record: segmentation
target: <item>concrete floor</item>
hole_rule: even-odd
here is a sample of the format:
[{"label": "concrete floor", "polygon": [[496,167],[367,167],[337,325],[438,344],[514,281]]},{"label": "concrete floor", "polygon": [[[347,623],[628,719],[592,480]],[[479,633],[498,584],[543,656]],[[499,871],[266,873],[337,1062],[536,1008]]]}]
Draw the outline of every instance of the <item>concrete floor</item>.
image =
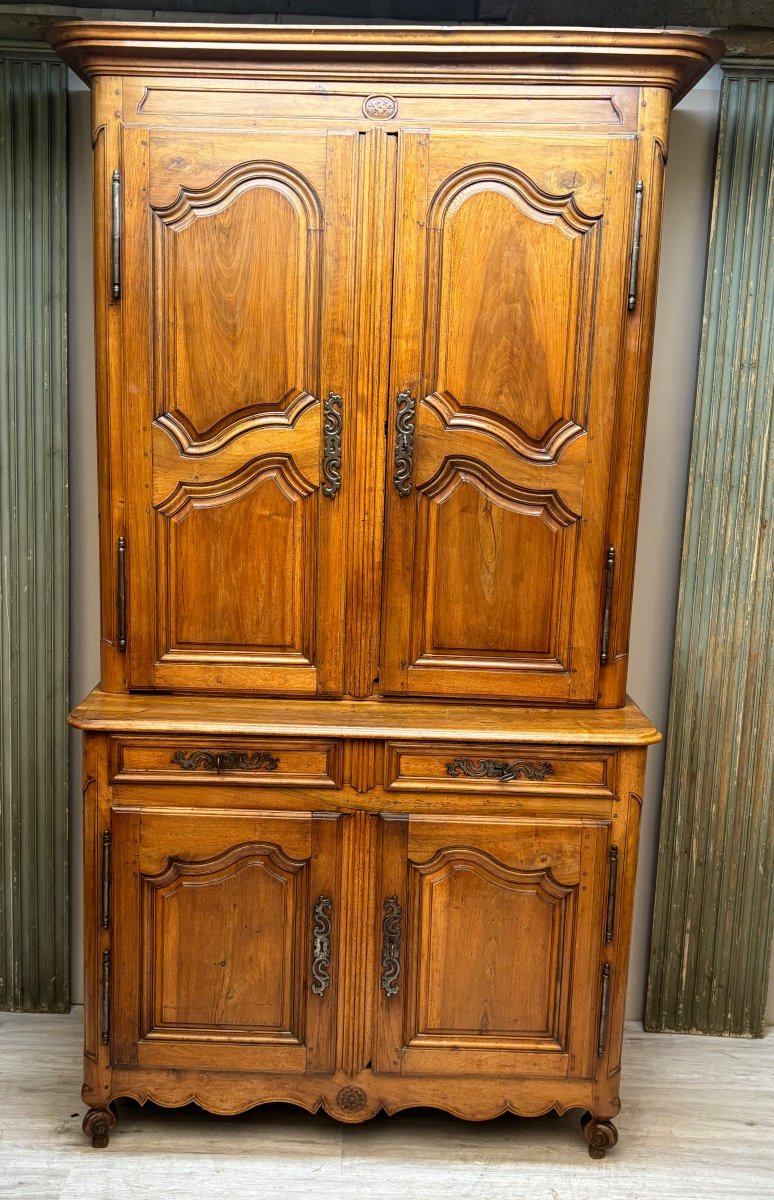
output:
[{"label": "concrete floor", "polygon": [[275,1105],[233,1118],[217,1118],[193,1108],[168,1110],[119,1101],[117,1122],[107,1151],[92,1150],[81,1132],[81,1009],[66,1016],[37,1016],[0,1013],[0,1196],[41,1200],[199,1200],[268,1200],[306,1196],[319,1200],[424,1200],[448,1196],[460,1200],[593,1200],[774,1200],[774,1032],[761,1041],[646,1035],[633,1024],[627,1030],[618,1146],[600,1163],[589,1159],[576,1114],[525,1121],[508,1116],[476,1125],[428,1109],[344,1127],[326,1117]]}]

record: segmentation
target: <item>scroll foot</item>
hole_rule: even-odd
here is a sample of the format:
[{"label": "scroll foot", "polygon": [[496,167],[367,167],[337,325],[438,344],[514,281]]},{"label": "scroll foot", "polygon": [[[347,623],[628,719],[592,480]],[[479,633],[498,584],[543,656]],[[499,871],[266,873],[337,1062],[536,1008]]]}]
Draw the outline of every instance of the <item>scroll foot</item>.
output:
[{"label": "scroll foot", "polygon": [[618,1140],[618,1132],[611,1121],[595,1119],[592,1114],[587,1113],[582,1120],[581,1124],[588,1146],[590,1158],[601,1159],[605,1157],[606,1151],[613,1148]]},{"label": "scroll foot", "polygon": [[97,1148],[106,1148],[109,1143],[109,1134],[116,1122],[116,1117],[110,1107],[98,1109],[89,1109],[83,1121],[83,1132],[87,1137],[91,1137],[92,1147]]}]

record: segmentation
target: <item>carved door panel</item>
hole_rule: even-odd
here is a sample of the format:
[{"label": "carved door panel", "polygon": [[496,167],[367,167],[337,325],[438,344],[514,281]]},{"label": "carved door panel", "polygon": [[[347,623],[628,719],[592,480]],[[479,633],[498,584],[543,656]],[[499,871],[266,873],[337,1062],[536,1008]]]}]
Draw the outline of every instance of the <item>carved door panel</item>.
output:
[{"label": "carved door panel", "polygon": [[340,919],[336,886],[336,816],[231,811],[118,808],[112,812],[112,878],[114,925],[112,944],[112,1062],[147,1066],[266,1070],[288,1072],[329,1070],[334,1054],[336,987],[336,932]]},{"label": "carved door panel", "polygon": [[412,1074],[518,1074],[586,1078],[593,1074],[601,1003],[600,953],[603,937],[607,824],[581,820],[564,822],[489,818],[415,816],[384,819],[381,874],[380,983],[377,1003],[376,1070]]},{"label": "carved door panel", "polygon": [[123,247],[121,313],[123,323],[128,519],[126,555],[130,686],[306,694],[336,694],[342,689],[343,505],[340,495],[341,427],[346,418],[352,349],[347,327],[354,283],[352,178],[356,133],[189,133],[127,129],[123,145]]},{"label": "carved door panel", "polygon": [[401,135],[393,320],[389,473],[381,687],[389,693],[494,697],[541,702],[592,702],[596,699],[604,584],[606,510],[620,347],[626,304],[627,239],[630,227],[635,141],[544,138],[493,132],[482,134],[406,132]]}]

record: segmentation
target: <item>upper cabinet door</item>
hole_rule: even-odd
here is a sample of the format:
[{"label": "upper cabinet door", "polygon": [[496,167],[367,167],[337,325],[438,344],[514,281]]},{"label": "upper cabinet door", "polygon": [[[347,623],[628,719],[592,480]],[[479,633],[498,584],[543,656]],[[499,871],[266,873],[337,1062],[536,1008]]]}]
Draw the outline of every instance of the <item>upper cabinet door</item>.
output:
[{"label": "upper cabinet door", "polygon": [[350,132],[170,132],[128,128],[123,134],[121,302],[128,511],[126,548],[129,685],[143,687],[334,695],[341,691],[343,636],[341,445],[352,368],[347,323],[353,291],[353,165],[357,134]]},{"label": "upper cabinet door", "polygon": [[634,193],[635,139],[553,138],[492,132],[405,132],[400,136],[393,315],[385,589],[382,625],[382,690],[391,693],[585,703],[596,701],[604,591],[607,499]]}]

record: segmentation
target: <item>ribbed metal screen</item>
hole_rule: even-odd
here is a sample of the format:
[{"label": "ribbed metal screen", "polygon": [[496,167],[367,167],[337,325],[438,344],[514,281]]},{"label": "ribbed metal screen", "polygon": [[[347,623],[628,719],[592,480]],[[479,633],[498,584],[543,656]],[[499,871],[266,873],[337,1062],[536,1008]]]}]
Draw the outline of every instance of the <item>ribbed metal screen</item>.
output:
[{"label": "ribbed metal screen", "polygon": [[754,1036],[763,1035],[767,978],[774,920],[774,260],[774,58],[728,61],[723,89],[698,384],[676,632],[646,1024],[651,1030]]},{"label": "ribbed metal screen", "polygon": [[41,49],[10,48],[0,42],[0,298],[0,753],[0,1008],[58,1012],[69,1008],[69,971],[67,808],[68,784],[67,732],[68,558],[66,336],[67,259],[66,180],[66,68]]}]

